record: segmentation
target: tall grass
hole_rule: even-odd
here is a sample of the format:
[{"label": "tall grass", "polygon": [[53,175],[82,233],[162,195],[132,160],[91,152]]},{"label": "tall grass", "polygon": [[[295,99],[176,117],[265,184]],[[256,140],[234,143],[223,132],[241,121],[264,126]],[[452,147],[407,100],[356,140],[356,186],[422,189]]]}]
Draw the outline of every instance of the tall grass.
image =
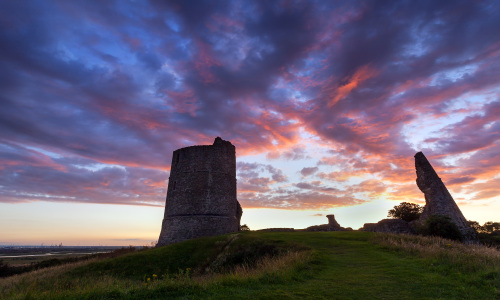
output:
[{"label": "tall grass", "polygon": [[261,282],[279,282],[297,278],[294,271],[299,271],[304,268],[307,263],[311,260],[311,253],[308,251],[303,251],[299,252],[295,251],[291,251],[282,255],[273,257],[269,256],[264,257],[253,264],[244,263],[244,264],[237,265],[227,272],[223,273],[211,273],[194,278],[196,282],[205,283],[213,283],[219,281],[235,281],[258,280]]},{"label": "tall grass", "polygon": [[[48,289],[55,291],[60,291],[70,286],[70,284],[64,282],[64,274],[77,267],[85,265],[98,259],[93,259],[91,260],[83,261],[41,269],[1,279],[0,282],[0,299],[20,299],[29,298],[37,294],[41,291]],[[83,278],[73,282],[79,285],[81,285]]]},{"label": "tall grass", "polygon": [[412,256],[416,256],[428,262],[429,269],[446,275],[458,272],[462,277],[466,277],[468,284],[483,287],[494,291],[495,297],[500,298],[500,251],[495,248],[482,245],[468,245],[461,243],[438,237],[418,236],[387,234],[375,234],[371,241],[381,246],[392,250],[404,252]]}]

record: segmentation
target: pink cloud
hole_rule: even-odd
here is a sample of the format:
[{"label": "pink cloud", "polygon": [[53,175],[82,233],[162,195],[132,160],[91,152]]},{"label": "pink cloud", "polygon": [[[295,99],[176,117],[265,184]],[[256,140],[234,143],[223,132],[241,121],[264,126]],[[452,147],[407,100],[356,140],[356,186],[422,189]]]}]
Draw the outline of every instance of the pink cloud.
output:
[{"label": "pink cloud", "polygon": [[303,175],[302,176],[306,177],[312,175],[318,171],[320,169],[317,167],[305,167],[299,172]]}]

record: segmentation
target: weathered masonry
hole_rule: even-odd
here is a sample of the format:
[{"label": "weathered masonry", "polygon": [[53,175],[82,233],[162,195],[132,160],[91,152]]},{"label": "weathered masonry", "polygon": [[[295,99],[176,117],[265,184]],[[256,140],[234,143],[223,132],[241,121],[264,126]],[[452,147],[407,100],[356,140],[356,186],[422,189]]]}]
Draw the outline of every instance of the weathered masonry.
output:
[{"label": "weathered masonry", "polygon": [[239,231],[242,209],[237,200],[236,179],[236,154],[234,145],[217,137],[212,145],[192,146],[179,149],[173,152],[170,176],[167,193],[164,217],[157,247],[199,237],[218,235]]},{"label": "weathered masonry", "polygon": [[428,218],[433,215],[443,215],[449,217],[457,226],[463,236],[465,242],[474,242],[478,239],[475,230],[471,228],[467,221],[444,184],[422,152],[415,153],[415,164],[417,176],[416,182],[420,190],[424,193],[426,204],[422,214],[419,219],[420,222],[424,222]]}]

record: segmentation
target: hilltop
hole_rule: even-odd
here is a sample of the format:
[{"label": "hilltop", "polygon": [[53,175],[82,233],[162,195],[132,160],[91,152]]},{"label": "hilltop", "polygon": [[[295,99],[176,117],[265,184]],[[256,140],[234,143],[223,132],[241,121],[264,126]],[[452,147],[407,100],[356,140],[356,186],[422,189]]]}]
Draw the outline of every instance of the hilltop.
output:
[{"label": "hilltop", "polygon": [[469,299],[492,299],[500,297],[500,252],[494,249],[476,245],[466,245],[439,238],[351,231],[347,232],[245,232],[197,239],[157,248],[138,251],[113,258],[96,259],[45,269],[0,280],[0,299],[147,299],[174,298],[237,299],[249,298],[270,299],[304,298],[403,299],[428,298]]}]

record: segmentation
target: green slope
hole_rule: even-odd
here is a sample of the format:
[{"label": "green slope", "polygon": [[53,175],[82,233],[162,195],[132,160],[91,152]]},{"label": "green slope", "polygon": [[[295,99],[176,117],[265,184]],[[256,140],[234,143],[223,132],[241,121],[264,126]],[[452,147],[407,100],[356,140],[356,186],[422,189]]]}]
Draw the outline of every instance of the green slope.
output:
[{"label": "green slope", "polygon": [[38,274],[28,274],[0,281],[0,299],[24,299],[30,297],[36,299],[159,299],[168,298],[191,299],[288,299],[293,298],[318,299],[500,299],[500,256],[498,251],[479,247],[469,249],[465,246],[444,240],[384,235],[365,232],[246,232],[237,234],[199,239],[159,248],[129,254],[121,257],[45,271]]}]

